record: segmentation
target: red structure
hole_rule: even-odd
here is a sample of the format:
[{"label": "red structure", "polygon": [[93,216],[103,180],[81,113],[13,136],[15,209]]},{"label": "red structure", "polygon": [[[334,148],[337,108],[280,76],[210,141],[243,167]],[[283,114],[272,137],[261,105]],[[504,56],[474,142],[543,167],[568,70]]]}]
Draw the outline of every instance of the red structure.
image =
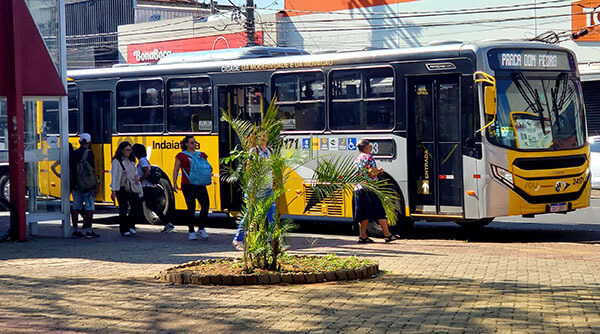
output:
[{"label": "red structure", "polygon": [[7,96],[7,109],[9,148],[9,171],[11,207],[11,240],[26,241],[26,204],[25,200],[26,178],[24,156],[24,121],[23,96],[62,96],[66,95],[65,89],[44,43],[26,5],[23,0],[5,0],[0,2],[0,51],[0,96]]}]

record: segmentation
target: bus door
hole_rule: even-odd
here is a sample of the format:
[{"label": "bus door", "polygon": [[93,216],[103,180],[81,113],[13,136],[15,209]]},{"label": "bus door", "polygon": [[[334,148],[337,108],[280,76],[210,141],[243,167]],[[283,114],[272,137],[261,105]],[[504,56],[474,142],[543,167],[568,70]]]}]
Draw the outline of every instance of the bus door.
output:
[{"label": "bus door", "polygon": [[83,99],[82,110],[83,132],[91,134],[91,149],[94,155],[95,163],[95,169],[100,181],[98,192],[95,199],[99,201],[109,200],[108,194],[105,198],[105,193],[110,184],[110,175],[107,169],[111,166],[105,166],[103,162],[112,160],[109,158],[105,160],[105,156],[110,157],[112,153],[111,144],[112,125],[111,116],[111,91],[95,91],[91,92],[82,92]]},{"label": "bus door", "polygon": [[[256,122],[260,121],[261,115],[267,105],[264,98],[265,88],[265,84],[252,84],[248,85],[238,85],[218,86],[218,119],[220,119],[223,112],[229,112],[235,118],[239,118]],[[221,180],[220,188],[221,202],[222,208],[232,210],[240,210],[242,202],[242,196],[239,187]],[[237,146],[240,142],[233,129],[225,122],[219,121],[219,157],[225,157],[229,156],[229,152]]]},{"label": "bus door", "polygon": [[408,78],[408,97],[409,115],[412,115],[412,131],[408,132],[414,148],[408,152],[412,167],[412,184],[409,185],[411,198],[411,213],[429,215],[446,215],[463,216],[462,195],[462,165],[460,118],[460,93],[459,76],[429,76]]}]

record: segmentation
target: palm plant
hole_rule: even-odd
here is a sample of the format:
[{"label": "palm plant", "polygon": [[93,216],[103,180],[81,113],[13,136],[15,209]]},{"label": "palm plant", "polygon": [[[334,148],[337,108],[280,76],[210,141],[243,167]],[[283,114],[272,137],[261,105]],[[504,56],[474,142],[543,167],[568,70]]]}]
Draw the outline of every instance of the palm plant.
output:
[{"label": "palm plant", "polygon": [[[229,157],[221,159],[222,164],[221,173],[224,180],[231,183],[236,182],[245,194],[241,214],[244,233],[244,250],[243,257],[246,270],[256,268],[278,270],[278,258],[284,251],[282,247],[294,225],[290,220],[282,220],[280,216],[280,198],[288,191],[285,187],[294,169],[308,162],[308,158],[302,150],[285,147],[281,134],[283,127],[281,121],[277,119],[278,106],[274,97],[266,111],[261,114],[261,121],[257,123],[234,117],[223,109],[222,120],[228,123],[240,139],[240,146],[231,151]],[[320,202],[338,192],[351,193],[357,184],[372,192],[381,200],[391,226],[396,223],[396,217],[398,196],[394,188],[385,180],[377,180],[358,173],[353,163],[353,157],[344,157],[338,156],[328,160],[320,157],[312,180],[313,194],[318,201],[308,200],[309,203]],[[257,146],[256,139],[266,134],[268,138],[268,143],[273,151],[269,158],[264,158],[251,149]],[[270,210],[275,202],[275,208],[271,224],[267,223]],[[308,205],[305,210],[311,209]]]},{"label": "palm plant", "polygon": [[[230,113],[223,111],[222,120],[228,123],[240,139],[240,148],[231,151],[229,157],[222,159],[222,172],[224,179],[228,182],[237,182],[240,186],[245,195],[243,208],[241,213],[243,228],[245,232],[244,249],[244,261],[246,268],[255,267],[267,269],[278,269],[277,261],[288,236],[294,225],[288,220],[281,220],[278,200],[286,192],[285,185],[294,168],[305,162],[301,151],[285,149],[281,135],[282,125],[281,121],[276,118],[278,107],[274,98],[265,112],[261,114],[261,122],[256,124],[249,121],[233,117]],[[263,135],[267,135],[269,145],[273,151],[269,158],[261,158],[258,153],[251,150],[257,144],[255,139]],[[275,210],[270,224],[267,223],[269,211],[275,202]]]}]

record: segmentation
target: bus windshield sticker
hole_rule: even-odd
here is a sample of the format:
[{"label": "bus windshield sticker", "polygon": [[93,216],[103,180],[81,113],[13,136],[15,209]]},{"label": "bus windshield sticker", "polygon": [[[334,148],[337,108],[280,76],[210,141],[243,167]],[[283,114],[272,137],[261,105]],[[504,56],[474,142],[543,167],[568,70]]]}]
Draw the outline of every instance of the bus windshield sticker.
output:
[{"label": "bus windshield sticker", "polygon": [[302,141],[302,150],[309,150],[310,148],[310,138],[303,138]]},{"label": "bus windshield sticker", "polygon": [[341,150],[347,150],[347,139],[345,138],[339,138],[338,141],[338,149]]},{"label": "bus windshield sticker", "polygon": [[356,150],[357,148],[357,142],[356,138],[348,138],[348,144],[347,149],[350,150]]},{"label": "bus windshield sticker", "polygon": [[430,71],[436,71],[451,70],[455,70],[456,68],[456,66],[454,64],[450,63],[432,63],[430,64],[426,64],[427,69]]},{"label": "bus windshield sticker", "polygon": [[338,150],[338,142],[337,138],[330,138],[329,141],[329,149],[332,150]]}]

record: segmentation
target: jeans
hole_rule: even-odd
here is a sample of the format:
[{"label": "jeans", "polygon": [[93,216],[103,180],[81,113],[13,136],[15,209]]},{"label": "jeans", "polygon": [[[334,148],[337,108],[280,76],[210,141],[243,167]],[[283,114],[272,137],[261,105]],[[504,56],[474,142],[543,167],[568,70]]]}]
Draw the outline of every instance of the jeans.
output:
[{"label": "jeans", "polygon": [[[246,214],[241,220],[239,224],[238,223],[238,228],[233,240],[239,242],[243,242],[245,237],[244,225],[246,218]],[[269,226],[272,230],[273,229],[273,225],[275,220],[276,206],[275,202],[273,202],[267,213],[267,221],[269,222]],[[270,189],[270,190],[266,192],[265,197],[267,197],[271,195],[272,191],[272,189]],[[247,198],[245,194],[244,193],[244,198]]]},{"label": "jeans", "polygon": [[[188,220],[188,232],[193,234],[195,225],[199,226],[199,230],[204,229],[204,224],[206,220],[208,215],[209,203],[209,198],[206,186],[195,185],[189,184],[182,184],[182,190],[185,200],[187,207],[186,215]],[[196,199],[200,204],[200,216],[198,220],[195,219]]]},{"label": "jeans", "polygon": [[135,224],[136,220],[140,219],[142,214],[142,202],[139,194],[133,193],[128,192],[124,190],[120,190],[116,192],[116,197],[118,202],[119,210],[119,221],[120,233],[123,234],[127,231],[128,233],[131,228],[135,228]]}]

